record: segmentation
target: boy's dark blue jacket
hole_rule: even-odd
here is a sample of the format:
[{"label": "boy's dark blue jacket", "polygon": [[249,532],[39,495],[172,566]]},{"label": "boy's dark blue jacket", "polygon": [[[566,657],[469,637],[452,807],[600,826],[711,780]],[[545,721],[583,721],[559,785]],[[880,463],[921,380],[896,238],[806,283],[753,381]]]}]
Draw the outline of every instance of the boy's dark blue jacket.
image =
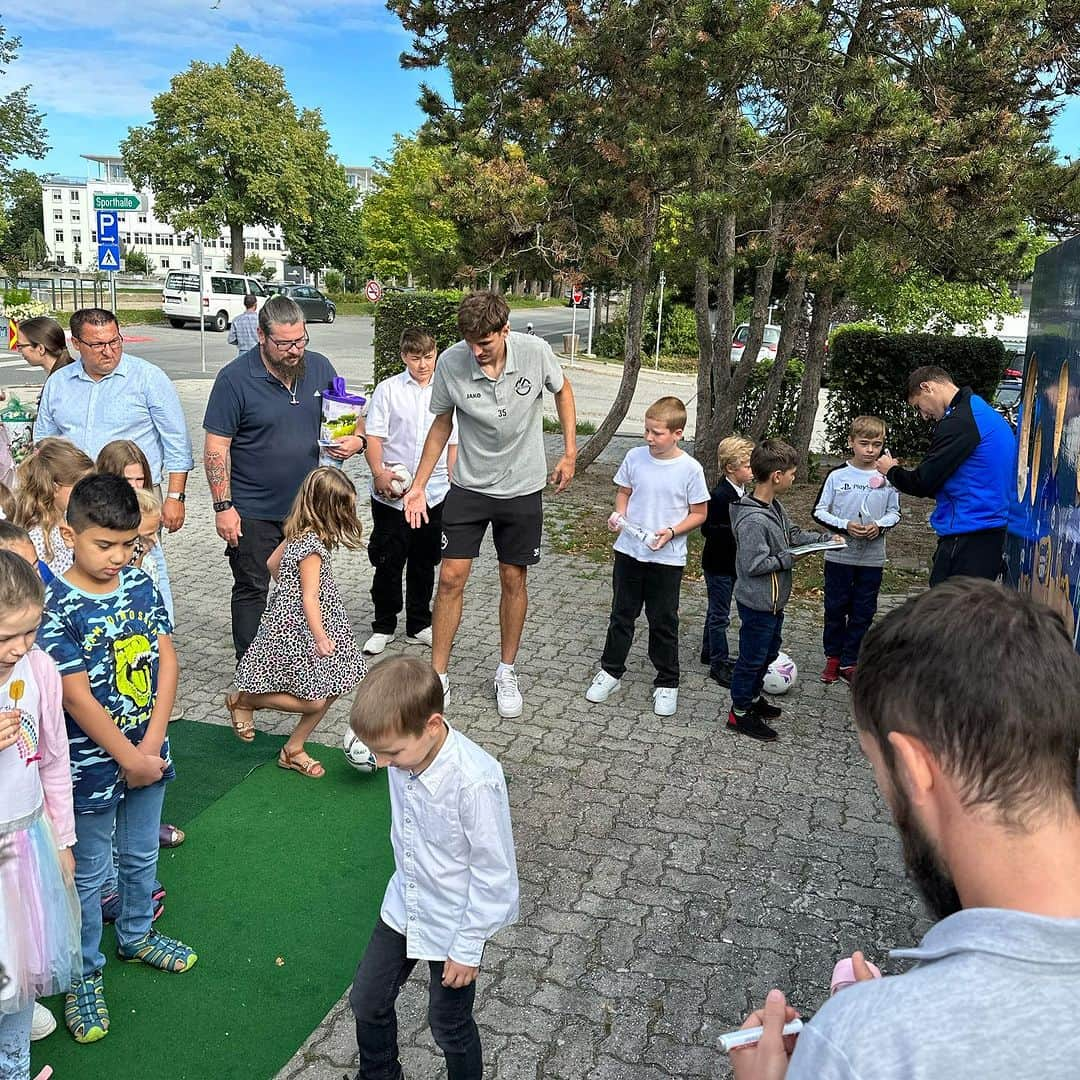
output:
[{"label": "boy's dark blue jacket", "polygon": [[704,542],[701,558],[702,571],[707,574],[736,577],[736,545],[730,519],[730,506],[741,497],[728,479],[723,478],[711,492],[706,521],[701,526]]},{"label": "boy's dark blue jacket", "polygon": [[938,536],[951,536],[1007,526],[1009,515],[1009,487],[1015,453],[1015,437],[1007,422],[967,386],[958,391],[934,431],[928,452],[918,467],[910,471],[896,465],[888,471],[887,480],[902,493],[918,497],[935,497],[937,505],[929,520]]}]

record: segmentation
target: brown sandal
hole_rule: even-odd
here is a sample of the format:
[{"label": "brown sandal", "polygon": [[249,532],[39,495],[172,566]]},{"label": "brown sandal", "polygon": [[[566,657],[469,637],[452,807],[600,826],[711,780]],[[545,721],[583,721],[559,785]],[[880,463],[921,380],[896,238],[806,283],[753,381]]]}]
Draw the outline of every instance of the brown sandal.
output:
[{"label": "brown sandal", "polygon": [[[304,750],[291,754],[282,746],[277,763],[280,768],[296,771],[310,778],[322,778],[325,774],[325,770],[319,761],[310,757]],[[299,761],[300,755],[305,755],[308,759],[306,763]]]},{"label": "brown sandal", "polygon": [[239,707],[240,694],[226,694],[225,699],[225,705],[230,715],[230,722],[235,735],[242,741],[249,743],[255,739],[255,727],[253,717],[246,723],[237,720],[236,713]]}]

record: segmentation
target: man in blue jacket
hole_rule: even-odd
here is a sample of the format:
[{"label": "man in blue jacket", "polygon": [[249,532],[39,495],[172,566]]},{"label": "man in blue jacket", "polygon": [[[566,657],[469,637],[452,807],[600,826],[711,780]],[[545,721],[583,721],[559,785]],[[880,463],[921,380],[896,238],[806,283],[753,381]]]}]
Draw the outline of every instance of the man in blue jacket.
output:
[{"label": "man in blue jacket", "polygon": [[883,453],[875,466],[899,492],[917,497],[935,497],[937,505],[929,521],[939,538],[930,578],[931,587],[955,576],[995,579],[1000,573],[1009,512],[1009,486],[1016,441],[1007,422],[968,387],[959,389],[948,372],[936,366],[921,366],[909,374],[907,398],[924,419],[936,422],[929,450],[917,469],[903,469],[895,459]]}]

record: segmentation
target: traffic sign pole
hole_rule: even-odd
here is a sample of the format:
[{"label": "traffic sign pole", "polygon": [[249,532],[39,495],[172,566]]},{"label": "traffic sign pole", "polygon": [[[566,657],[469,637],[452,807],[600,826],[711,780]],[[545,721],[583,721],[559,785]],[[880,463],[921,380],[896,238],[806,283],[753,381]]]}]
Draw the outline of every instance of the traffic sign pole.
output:
[{"label": "traffic sign pole", "polygon": [[203,374],[206,374],[205,325],[203,255],[203,240],[200,230],[196,235],[196,239],[192,247],[192,253],[196,266],[199,284],[199,307],[200,317],[199,321],[200,337],[201,369]]},{"label": "traffic sign pole", "polygon": [[658,370],[659,364],[661,329],[663,307],[664,289],[666,281],[666,274],[662,270],[659,277],[659,290],[658,317],[656,335],[654,370]]},{"label": "traffic sign pole", "polygon": [[573,299],[577,292],[572,295],[572,308],[573,312],[572,319],[571,348],[570,363],[570,367],[574,367],[574,362],[577,338],[576,333],[577,301]]},{"label": "traffic sign pole", "polygon": [[595,319],[595,302],[596,292],[595,287],[590,290],[590,309],[588,335],[588,341],[586,355],[592,356],[593,331]]}]

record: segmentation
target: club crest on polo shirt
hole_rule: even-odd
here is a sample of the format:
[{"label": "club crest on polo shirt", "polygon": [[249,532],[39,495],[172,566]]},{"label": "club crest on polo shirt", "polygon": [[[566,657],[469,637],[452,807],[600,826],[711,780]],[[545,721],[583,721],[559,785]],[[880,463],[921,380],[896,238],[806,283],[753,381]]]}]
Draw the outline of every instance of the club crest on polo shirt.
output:
[{"label": "club crest on polo shirt", "polygon": [[518,395],[524,396],[530,393],[532,389],[532,383],[527,377],[523,376],[515,383],[515,390]]}]

